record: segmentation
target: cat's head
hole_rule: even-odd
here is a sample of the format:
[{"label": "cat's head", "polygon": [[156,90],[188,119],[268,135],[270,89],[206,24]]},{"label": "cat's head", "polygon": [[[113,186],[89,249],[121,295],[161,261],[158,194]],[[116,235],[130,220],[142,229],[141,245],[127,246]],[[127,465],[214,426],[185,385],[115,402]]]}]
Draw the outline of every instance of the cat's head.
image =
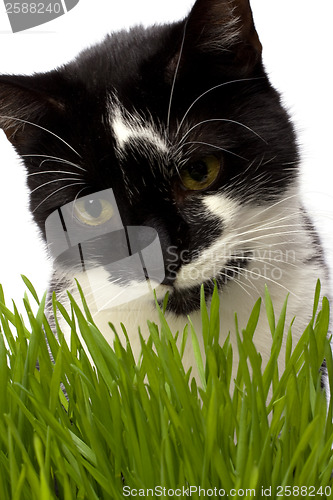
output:
[{"label": "cat's head", "polygon": [[[188,17],[182,22],[148,29],[138,28],[108,36],[101,44],[84,52],[73,62],[48,73],[29,76],[0,76],[0,125],[23,160],[27,171],[32,213],[43,235],[61,233],[65,242],[70,225],[75,242],[86,241],[90,261],[104,265],[111,247],[117,247],[113,262],[132,242],[123,228],[151,228],[134,232],[133,240],[140,250],[158,240],[164,270],[157,279],[172,289],[169,307],[177,312],[187,312],[196,308],[198,287],[204,282],[209,292],[215,279],[222,288],[232,277],[232,271],[241,272],[253,253],[250,230],[266,221],[265,215],[255,218],[254,210],[264,213],[284,198],[296,179],[298,158],[293,129],[276,93],[269,82],[262,64],[261,45],[255,29],[248,0],[197,0]],[[83,257],[76,248],[75,257],[71,252],[63,258],[62,264],[70,268]],[[229,241],[229,252],[223,247]]]}]

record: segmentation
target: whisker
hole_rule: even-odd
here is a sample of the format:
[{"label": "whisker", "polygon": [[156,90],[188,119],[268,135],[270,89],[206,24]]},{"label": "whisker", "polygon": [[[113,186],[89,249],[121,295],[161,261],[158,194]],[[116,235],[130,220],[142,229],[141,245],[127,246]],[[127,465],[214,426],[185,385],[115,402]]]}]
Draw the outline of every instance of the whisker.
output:
[{"label": "whisker", "polygon": [[60,174],[58,173],[64,174],[68,174],[72,175],[81,176],[81,174],[79,173],[72,172],[68,171],[56,170],[48,170],[50,171],[35,172],[27,174],[27,177],[38,175],[49,174]]},{"label": "whisker", "polygon": [[[245,277],[246,280],[249,281],[249,285],[243,282],[242,284],[240,278],[237,278],[233,277],[233,282],[239,285],[247,295],[251,296],[250,292],[243,287],[248,287],[249,289],[253,289],[259,296],[260,294],[259,290],[255,287],[254,283],[245,276],[242,276],[241,271],[241,269],[227,266],[224,268],[228,271],[229,271],[237,273],[240,277]],[[222,273],[227,276],[228,276],[227,273]]]},{"label": "whisker", "polygon": [[58,163],[63,163],[66,165],[72,166],[81,170],[85,172],[86,171],[85,169],[80,167],[77,165],[67,161],[65,161],[61,159],[46,159],[42,161],[39,166],[40,167],[45,163],[49,162]]},{"label": "whisker", "polygon": [[55,194],[62,190],[73,186],[86,184],[84,183],[86,182],[77,182],[70,184],[62,187],[53,192],[46,197],[36,206],[32,212],[33,213],[46,201]]},{"label": "whisker", "polygon": [[31,194],[40,189],[43,188],[48,185],[53,183],[62,181],[77,180],[76,178],[71,178],[65,177],[67,178],[54,179],[38,186],[34,189],[31,192]]},{"label": "whisker", "polygon": [[[238,173],[230,178],[230,182],[229,189],[234,187],[235,186],[239,186],[239,183],[243,181],[244,178],[246,178],[246,175],[248,171],[252,168],[256,160],[255,158],[253,161],[249,162],[248,167],[247,165],[246,169],[241,172]],[[257,177],[253,178],[256,179],[256,178]]]},{"label": "whisker", "polygon": [[185,39],[188,20],[188,18],[185,23],[184,28],[181,45],[176,67],[173,79],[170,95],[167,117],[167,133],[169,137],[169,127],[170,123],[171,109],[174,92],[176,81],[177,76],[178,74],[180,62],[182,56],[184,45]]},{"label": "whisker", "polygon": [[108,300],[104,303],[101,309],[104,309],[109,306],[109,304],[123,294],[125,290],[121,290],[118,294],[114,295]]},{"label": "whisker", "polygon": [[[262,158],[260,165],[261,166],[265,166],[269,163],[273,161],[277,158],[277,155],[275,155],[275,156],[264,162],[263,161],[264,158]],[[295,172],[295,169],[288,168],[283,170],[285,171],[289,170]],[[283,163],[282,165],[284,165]]]},{"label": "whisker", "polygon": [[83,190],[88,189],[88,186],[84,186],[83,188],[79,190],[75,197],[73,201],[72,212],[72,218],[74,218],[75,203],[76,203],[78,198],[82,191],[85,191]]},{"label": "whisker", "polygon": [[[248,249],[246,252],[252,252],[252,255],[247,255],[243,257],[248,261],[257,262],[263,263],[261,264],[269,265],[273,267],[279,264],[285,264],[300,269],[301,266],[287,260],[278,260],[275,258],[270,256],[266,257],[260,254],[260,249],[256,248],[255,249],[256,252],[259,252],[258,256],[253,255],[253,250]],[[236,260],[240,258],[239,253],[236,252],[235,254],[231,253],[221,256],[227,259],[234,259]],[[260,248],[265,252],[271,250],[265,247]]]},{"label": "whisker", "polygon": [[218,88],[235,83],[248,81],[252,81],[256,80],[263,79],[263,77],[258,77],[254,78],[250,78],[238,79],[222,83],[212,87],[207,90],[197,97],[188,108],[183,117],[177,129],[176,136],[177,137],[182,126],[186,118],[190,111],[197,102],[204,96]]},{"label": "whisker", "polygon": [[[86,172],[86,169],[66,159],[56,157],[47,155],[33,154],[27,154],[25,155],[21,155],[21,157],[42,157],[52,160],[67,164],[74,167]],[[41,162],[40,166],[46,161],[48,161],[49,160],[45,160],[42,162]]]},{"label": "whisker", "polygon": [[[289,226],[295,227],[294,217],[298,215],[300,213],[297,211],[294,212],[289,214],[285,216],[278,218],[272,217],[267,219],[258,225],[257,223],[253,222],[252,223],[237,227],[232,231],[244,231],[242,230],[249,228],[253,228],[252,231],[262,228],[275,229],[273,228],[278,227],[272,224],[277,223],[290,219],[294,222]],[[243,233],[237,233],[239,235]]]},{"label": "whisker", "polygon": [[235,124],[243,127],[254,134],[260,139],[267,144],[268,144],[266,140],[262,138],[259,134],[249,127],[242,123],[234,120],[220,118],[222,119],[216,118],[218,119],[210,119],[204,120],[196,124],[189,129],[182,138],[179,142],[180,145],[184,139],[197,127],[203,124],[213,122],[222,122]]},{"label": "whisker", "polygon": [[[88,286],[82,291],[84,291],[84,295],[87,300],[89,298],[101,290],[106,289],[111,283],[108,281],[107,281],[102,285],[98,287],[93,287],[92,289],[91,284],[88,288]],[[87,290],[89,289],[90,291]]]},{"label": "whisker", "polygon": [[248,260],[257,263],[255,262],[261,263],[267,266],[271,266],[273,268],[279,267],[278,264],[281,264],[288,265],[297,269],[299,269],[302,267],[298,265],[293,263],[286,260],[275,260],[270,257],[264,258],[266,257],[262,257],[259,259],[256,257],[248,257]]},{"label": "whisker", "polygon": [[286,197],[266,207],[261,211],[253,215],[249,220],[250,220],[261,215],[275,207],[292,199],[298,197],[298,193],[294,194],[287,197]]},{"label": "whisker", "polygon": [[200,141],[191,141],[183,143],[180,147],[179,146],[176,150],[174,154],[176,155],[180,149],[186,145],[192,145],[196,144],[208,146],[222,151],[226,153],[230,154],[239,158],[245,161],[249,161],[249,160],[233,152],[221,147],[217,146],[216,145]]},{"label": "whisker", "polygon": [[257,158],[251,161],[245,170],[234,175],[230,180],[230,184],[227,188],[231,190],[234,188],[238,188],[240,184],[244,183],[245,178],[246,180],[246,175],[250,169],[254,168],[254,172],[252,172],[251,178],[252,182],[256,182],[257,184],[266,178],[270,174],[267,172],[261,172],[260,174],[256,174],[260,167],[265,165],[269,163],[277,157],[275,156],[264,162],[265,155],[264,154],[259,163],[254,167],[254,166],[256,162]]},{"label": "whisker", "polygon": [[[240,270],[238,268],[230,267],[226,266],[224,269],[226,270],[224,272],[220,271],[218,274],[218,276],[225,277],[227,281],[231,278],[230,277],[226,271],[231,271],[232,273],[236,273]],[[244,286],[248,286],[250,289],[250,285],[241,284],[237,278],[234,277],[233,276],[232,281],[238,284],[243,290],[247,295],[251,296],[251,295],[244,287]],[[214,279],[210,279],[209,282],[211,282],[213,285],[214,283]]]},{"label": "whisker", "polygon": [[35,123],[31,122],[27,120],[17,118],[12,116],[0,115],[1,117],[2,118],[10,120],[15,120],[19,122],[28,124],[36,127],[52,135],[58,139],[62,142],[69,148],[78,156],[81,158],[81,155],[71,146],[63,139],[59,136],[53,132]]},{"label": "whisker", "polygon": [[[230,234],[231,238],[243,236],[249,234],[255,234],[260,231],[264,231],[273,230],[273,231],[266,235],[261,235],[262,237],[267,236],[271,237],[280,234],[275,232],[276,229],[281,229],[290,227],[294,228],[296,224],[286,224],[273,226],[265,225],[264,223],[264,225],[256,227],[256,228],[248,230],[249,231],[238,232],[238,228],[234,230],[232,234]],[[300,230],[295,231],[299,233]],[[228,236],[226,239],[229,240]],[[289,232],[288,230],[287,235]]]},{"label": "whisker", "polygon": [[[95,294],[96,296],[96,292],[100,292],[104,290],[107,290],[110,285],[114,285],[118,283],[119,281],[121,284],[121,278],[118,278],[114,279],[113,277],[112,283],[108,282],[108,281],[102,285],[98,287],[95,287],[88,292],[85,291],[85,297],[87,298],[94,297]],[[118,294],[114,295],[106,300],[101,308],[102,309],[104,309],[109,306],[109,304],[120,296],[125,292],[126,292],[126,287],[122,287],[120,284],[120,290]]]},{"label": "whisker", "polygon": [[299,299],[300,297],[298,296],[282,284],[279,282],[267,276],[260,273],[258,273],[250,269],[246,268],[241,268],[240,270],[240,274],[242,274],[245,278],[249,280],[249,278],[245,275],[250,275],[255,276],[257,280],[259,279],[263,279],[266,281],[272,282],[274,284],[282,288],[287,292],[295,297]]},{"label": "whisker", "polygon": [[237,240],[237,244],[240,244],[247,243],[259,240],[265,238],[274,236],[274,237],[278,236],[296,234],[303,234],[303,231],[301,230],[295,230],[291,231],[287,231],[275,233],[260,235],[257,236],[253,238],[249,238],[244,240],[238,241]]},{"label": "whisker", "polygon": [[[246,247],[241,250],[245,251],[250,252],[254,250],[256,251],[263,250],[261,251],[267,250],[268,252],[271,248],[276,247],[284,248],[284,245],[290,245],[290,240],[283,240],[275,243],[269,243],[262,245],[261,246],[257,245],[253,248],[254,247]],[[236,248],[237,250],[237,246],[238,242],[236,241],[230,245],[230,248]],[[243,244],[244,243],[248,242],[247,241],[251,242],[251,240],[244,240]],[[300,230],[300,234],[303,234],[302,230],[301,232]],[[285,234],[289,234],[288,232]]]}]

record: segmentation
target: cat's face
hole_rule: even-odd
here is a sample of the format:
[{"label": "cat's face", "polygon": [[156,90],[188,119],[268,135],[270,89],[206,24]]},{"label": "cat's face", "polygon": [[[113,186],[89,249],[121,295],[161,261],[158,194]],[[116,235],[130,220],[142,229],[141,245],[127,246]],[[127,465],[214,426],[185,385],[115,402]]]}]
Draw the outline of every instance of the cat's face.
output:
[{"label": "cat's face", "polygon": [[[273,207],[279,204],[295,181],[298,159],[292,127],[275,91],[270,86],[261,61],[261,46],[254,28],[248,0],[198,0],[187,20],[176,24],[144,30],[140,28],[108,37],[102,44],[81,54],[76,61],[50,73],[32,76],[0,77],[0,125],[23,159],[27,169],[33,215],[63,272],[88,271],[99,265],[105,280],[125,287],[148,276],[171,291],[168,308],[177,313],[187,313],[198,307],[200,285],[204,283],[209,295],[215,280],[221,288],[245,269],[259,247]],[[141,259],[139,267],[116,263],[138,253]],[[142,251],[149,247],[147,262],[142,263]],[[279,222],[271,222],[270,228],[278,232]],[[276,221],[284,220],[282,211]]]}]

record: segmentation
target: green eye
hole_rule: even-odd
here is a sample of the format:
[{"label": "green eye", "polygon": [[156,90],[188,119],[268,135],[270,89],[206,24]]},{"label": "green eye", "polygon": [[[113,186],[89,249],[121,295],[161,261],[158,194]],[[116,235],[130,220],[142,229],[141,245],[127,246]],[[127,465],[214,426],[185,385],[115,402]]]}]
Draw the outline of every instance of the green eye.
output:
[{"label": "green eye", "polygon": [[196,191],[203,190],[207,188],[215,181],[219,174],[221,167],[221,161],[217,157],[213,155],[209,155],[191,164],[185,168],[181,170],[180,175],[181,180],[184,187],[188,190],[192,190]]},{"label": "green eye", "polygon": [[81,222],[87,225],[92,226],[97,226],[103,224],[112,218],[113,214],[113,208],[110,202],[103,199],[95,198],[97,199],[90,199],[84,198],[84,199],[76,201],[74,205],[74,214],[77,219]]}]

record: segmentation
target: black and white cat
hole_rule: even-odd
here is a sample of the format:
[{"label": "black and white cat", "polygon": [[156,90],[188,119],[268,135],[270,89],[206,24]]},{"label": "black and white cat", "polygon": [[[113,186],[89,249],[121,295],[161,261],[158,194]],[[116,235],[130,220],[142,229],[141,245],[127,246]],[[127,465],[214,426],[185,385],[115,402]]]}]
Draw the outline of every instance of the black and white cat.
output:
[{"label": "black and white cat", "polygon": [[[80,282],[95,320],[110,343],[113,337],[108,321],[118,328],[122,321],[129,332],[134,350],[139,353],[138,325],[145,332],[147,319],[158,322],[153,293],[161,300],[169,292],[167,319],[172,331],[183,330],[189,314],[196,329],[200,333],[199,297],[202,283],[208,300],[217,282],[221,299],[221,343],[230,330],[232,345],[236,344],[234,318],[237,311],[240,328],[245,326],[254,304],[267,285],[278,314],[289,291],[287,322],[296,316],[292,331],[296,341],[310,318],[316,281],[321,279],[323,293],[328,293],[328,277],[318,236],[303,206],[299,191],[299,158],[293,127],[276,91],[272,87],[263,67],[260,42],[256,32],[248,0],[197,0],[188,17],[179,23],[145,29],[140,27],[108,36],[104,42],[84,52],[73,62],[48,73],[29,76],[0,76],[0,125],[24,161],[28,175],[32,213],[54,259],[54,272],[50,287],[66,302],[66,288],[78,298],[75,278]],[[253,339],[265,362],[269,356],[271,334],[263,313]],[[190,345],[185,355],[187,366],[193,363]]]}]

